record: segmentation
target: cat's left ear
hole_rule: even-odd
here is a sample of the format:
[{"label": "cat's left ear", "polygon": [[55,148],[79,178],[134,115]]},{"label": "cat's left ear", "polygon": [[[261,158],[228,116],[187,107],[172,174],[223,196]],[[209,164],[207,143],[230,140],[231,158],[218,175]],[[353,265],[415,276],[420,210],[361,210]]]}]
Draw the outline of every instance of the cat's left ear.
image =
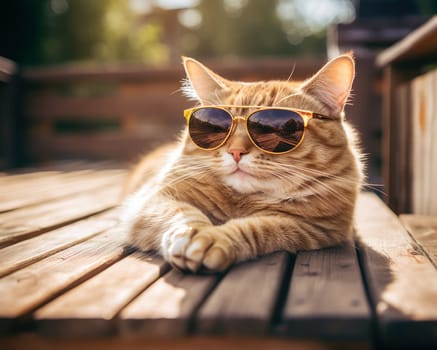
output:
[{"label": "cat's left ear", "polygon": [[231,83],[229,81],[215,73],[211,70],[199,62],[189,57],[182,57],[183,61],[183,65],[188,79],[187,83],[183,88],[185,95],[190,98],[197,100],[202,104],[220,104],[219,98],[228,88]]},{"label": "cat's left ear", "polygon": [[328,107],[333,115],[339,115],[342,111],[350,94],[351,89],[355,74],[355,65],[353,57],[351,54],[345,54],[331,60],[301,87],[304,92],[314,97]]}]

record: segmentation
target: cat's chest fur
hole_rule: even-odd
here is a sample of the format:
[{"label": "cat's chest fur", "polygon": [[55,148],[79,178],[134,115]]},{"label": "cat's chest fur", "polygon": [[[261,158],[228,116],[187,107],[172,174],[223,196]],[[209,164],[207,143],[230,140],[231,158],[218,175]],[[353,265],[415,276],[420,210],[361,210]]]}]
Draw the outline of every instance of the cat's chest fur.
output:
[{"label": "cat's chest fur", "polygon": [[222,224],[231,219],[248,217],[254,215],[263,215],[277,212],[279,207],[281,212],[290,210],[295,201],[292,196],[284,194],[280,196],[269,193],[261,192],[262,191],[249,194],[243,194],[225,185],[214,179],[205,182],[207,183],[195,181],[187,181],[174,195],[180,200],[191,204],[200,209],[215,224]]}]

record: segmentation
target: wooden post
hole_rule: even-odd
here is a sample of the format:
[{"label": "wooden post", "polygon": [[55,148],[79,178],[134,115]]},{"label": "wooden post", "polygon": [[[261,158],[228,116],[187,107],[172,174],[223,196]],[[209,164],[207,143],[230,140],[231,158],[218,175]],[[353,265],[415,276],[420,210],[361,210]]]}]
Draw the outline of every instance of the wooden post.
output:
[{"label": "wooden post", "polygon": [[409,172],[411,168],[414,177],[415,167],[414,158],[411,153],[413,141],[411,137],[409,143],[407,136],[411,136],[412,131],[411,124],[412,116],[407,101],[402,100],[410,95],[405,89],[405,84],[411,82],[413,78],[421,75],[428,64],[434,63],[437,58],[437,43],[435,39],[437,32],[437,16],[435,16],[426,23],[397,43],[379,54],[376,60],[377,65],[384,69],[383,120],[383,173],[385,189],[388,196],[388,205],[397,213],[409,213],[412,209],[412,201],[413,195],[434,195],[436,194],[412,193],[412,182]]},{"label": "wooden post", "polygon": [[4,169],[10,167],[17,166],[20,161],[20,128],[20,122],[18,110],[18,87],[19,83],[18,68],[14,62],[0,56],[0,169]]}]

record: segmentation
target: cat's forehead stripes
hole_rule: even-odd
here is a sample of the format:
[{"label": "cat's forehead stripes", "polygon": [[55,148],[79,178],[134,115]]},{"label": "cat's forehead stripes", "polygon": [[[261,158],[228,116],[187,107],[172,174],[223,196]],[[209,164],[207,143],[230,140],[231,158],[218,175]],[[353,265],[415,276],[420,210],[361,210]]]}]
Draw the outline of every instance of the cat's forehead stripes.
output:
[{"label": "cat's forehead stripes", "polygon": [[[281,106],[280,102],[282,98],[296,92],[296,84],[280,81],[272,81],[273,82],[242,83],[238,83],[233,86],[231,92],[226,100],[227,104],[232,105],[265,106]],[[243,115],[251,112],[250,108],[242,111],[239,107],[231,110],[232,113],[236,115]]]}]

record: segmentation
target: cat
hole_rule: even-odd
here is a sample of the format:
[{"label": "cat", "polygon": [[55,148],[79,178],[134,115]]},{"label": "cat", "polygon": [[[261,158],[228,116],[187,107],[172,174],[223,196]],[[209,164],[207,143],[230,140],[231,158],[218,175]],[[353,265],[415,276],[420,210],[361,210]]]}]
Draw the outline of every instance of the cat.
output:
[{"label": "cat", "polygon": [[355,74],[355,63],[351,54],[345,54],[331,60],[312,77],[304,81],[282,81],[246,82],[231,81],[222,77],[194,59],[183,57],[183,64],[187,78],[182,90],[188,98],[196,100],[199,106],[223,106],[234,115],[248,114],[244,109],[232,106],[270,106],[303,109],[329,116],[323,119],[314,118],[309,121],[302,144],[291,152],[280,154],[269,154],[258,149],[250,140],[243,123],[238,122],[234,131],[222,146],[212,151],[200,149],[192,142],[186,127],[178,142],[164,146],[144,157],[133,172],[127,185],[128,197],[123,204],[122,227],[127,236],[128,244],[145,251],[156,251],[174,266],[182,270],[216,272],[225,270],[233,264],[280,250],[294,253],[300,250],[309,250],[332,246],[353,239],[354,208],[363,180],[363,168],[356,133],[344,119],[344,107],[349,97]]}]

